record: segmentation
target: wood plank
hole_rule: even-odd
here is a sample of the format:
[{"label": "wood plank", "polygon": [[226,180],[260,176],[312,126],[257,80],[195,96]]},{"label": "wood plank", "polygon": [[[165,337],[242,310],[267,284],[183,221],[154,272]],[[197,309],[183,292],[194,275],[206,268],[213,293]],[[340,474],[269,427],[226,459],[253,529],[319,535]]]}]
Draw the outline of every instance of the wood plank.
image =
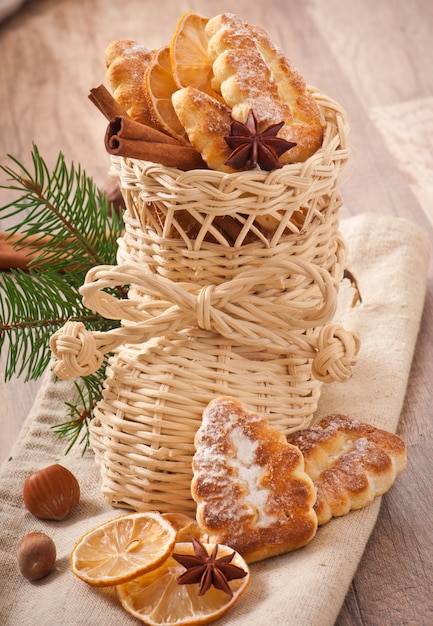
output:
[{"label": "wood plank", "polygon": [[310,14],[335,56],[339,60],[340,68],[355,92],[360,105],[368,112],[372,107],[407,101],[417,98],[431,96],[433,92],[433,75],[430,62],[432,51],[433,5],[429,0],[413,0],[407,3],[405,0],[383,1],[368,0],[345,3],[338,0],[329,0],[325,3],[320,0],[309,0],[308,5]]}]

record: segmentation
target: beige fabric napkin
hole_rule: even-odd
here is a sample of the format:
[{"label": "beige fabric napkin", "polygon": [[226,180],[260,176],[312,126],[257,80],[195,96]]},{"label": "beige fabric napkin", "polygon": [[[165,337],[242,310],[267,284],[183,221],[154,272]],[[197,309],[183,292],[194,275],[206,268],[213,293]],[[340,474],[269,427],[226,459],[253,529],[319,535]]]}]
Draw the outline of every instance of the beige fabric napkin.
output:
[{"label": "beige fabric napkin", "polygon": [[[3,464],[0,473],[0,619],[2,625],[26,626],[31,624],[83,626],[131,625],[138,622],[121,608],[112,589],[100,590],[91,588],[70,573],[68,559],[73,545],[84,532],[121,513],[104,502],[99,490],[99,474],[90,452],[83,457],[78,447],[68,456],[63,456],[64,444],[54,440],[49,427],[65,420],[64,402],[74,396],[72,383],[62,382],[54,384],[48,372],[35,403],[9,460]],[[359,363],[350,382],[324,386],[318,413],[342,412],[390,430],[397,428],[424,302],[429,251],[425,236],[411,223],[402,219],[367,214],[342,221],[342,231],[349,247],[348,266],[359,282],[362,304],[351,308],[353,291],[347,281],[343,282],[337,319],[348,329],[358,330],[362,341]],[[268,624],[290,626],[326,626],[334,624],[379,511],[380,499],[373,505],[330,522],[319,530],[312,542],[302,550],[252,565],[250,586],[236,606],[217,623],[235,626],[247,626]],[[82,495],[79,505],[68,519],[62,522],[41,522],[24,509],[22,498],[22,486],[27,473],[54,462],[60,462],[74,472],[80,482]],[[52,536],[57,546],[58,558],[55,570],[41,581],[31,583],[22,578],[16,567],[16,547],[23,534],[39,529]]]}]

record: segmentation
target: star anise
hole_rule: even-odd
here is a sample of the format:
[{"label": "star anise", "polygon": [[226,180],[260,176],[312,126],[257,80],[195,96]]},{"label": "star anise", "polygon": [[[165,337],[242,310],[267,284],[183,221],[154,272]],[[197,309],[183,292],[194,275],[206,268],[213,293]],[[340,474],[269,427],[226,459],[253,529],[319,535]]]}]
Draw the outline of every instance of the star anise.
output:
[{"label": "star anise", "polygon": [[285,123],[284,121],[271,125],[262,132],[258,132],[257,120],[252,110],[250,110],[245,124],[235,120],[232,121],[229,136],[224,137],[225,141],[233,151],[229,158],[224,163],[236,169],[253,169],[258,167],[263,170],[272,170],[283,167],[278,159],[283,153],[296,146],[296,144],[276,136]]},{"label": "star anise", "polygon": [[210,556],[203,544],[193,536],[192,541],[195,555],[181,554],[172,553],[172,557],[186,568],[185,572],[178,577],[177,584],[190,584],[199,583],[198,596],[204,595],[212,585],[216,588],[233,597],[233,593],[227,581],[243,578],[247,576],[247,572],[243,569],[231,563],[234,556],[235,552],[216,559],[218,552],[218,544],[216,544]]}]

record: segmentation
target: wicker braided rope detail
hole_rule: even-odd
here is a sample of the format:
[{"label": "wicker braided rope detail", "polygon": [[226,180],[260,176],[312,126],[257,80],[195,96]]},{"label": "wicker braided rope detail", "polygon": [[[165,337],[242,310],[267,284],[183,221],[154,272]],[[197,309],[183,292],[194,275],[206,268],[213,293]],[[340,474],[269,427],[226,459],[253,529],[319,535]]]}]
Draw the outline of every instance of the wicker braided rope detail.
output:
[{"label": "wicker braided rope detail", "polygon": [[[143,343],[153,337],[168,336],[187,328],[198,328],[215,333],[235,343],[249,345],[256,350],[264,350],[278,354],[291,354],[296,351],[298,356],[312,358],[316,347],[312,341],[308,341],[296,331],[323,326],[333,317],[337,302],[337,286],[328,271],[297,258],[272,263],[259,269],[244,270],[240,276],[220,285],[207,285],[198,289],[191,283],[175,283],[161,276],[144,274],[141,264],[133,263],[122,266],[99,266],[89,271],[85,284],[81,289],[84,305],[109,319],[122,320],[130,324],[106,333],[88,333],[79,323],[75,323],[76,341],[72,341],[74,325],[73,321],[52,337],[51,344],[53,355],[57,360],[53,367],[59,377],[65,378],[88,375],[100,367],[103,352],[111,352],[124,343]],[[132,284],[150,297],[146,300],[118,300],[103,289]],[[290,285],[290,277],[304,275],[309,280],[310,290],[285,289],[286,280]],[[354,355],[344,333],[339,333],[341,345],[347,348],[348,359],[353,361]],[[326,342],[322,342],[322,351],[326,350],[328,356],[319,362],[326,363],[335,359]],[[329,367],[315,367],[316,378],[328,377]],[[346,359],[346,350],[339,349],[339,359]],[[264,285],[264,296],[257,288]],[[338,367],[334,368],[339,381]],[[333,337],[332,346],[338,344]]]}]

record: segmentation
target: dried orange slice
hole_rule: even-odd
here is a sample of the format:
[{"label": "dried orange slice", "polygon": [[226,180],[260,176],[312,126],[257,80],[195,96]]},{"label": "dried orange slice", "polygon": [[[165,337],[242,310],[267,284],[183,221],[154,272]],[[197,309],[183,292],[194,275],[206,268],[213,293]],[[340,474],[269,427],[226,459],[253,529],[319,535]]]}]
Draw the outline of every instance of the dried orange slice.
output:
[{"label": "dried orange slice", "polygon": [[[220,617],[229,610],[247,588],[250,578],[249,569],[245,561],[239,554],[235,553],[232,563],[244,569],[248,574],[243,578],[229,581],[232,596],[212,586],[202,597],[198,595],[198,583],[190,584],[178,584],[177,579],[186,569],[170,556],[160,567],[133,580],[116,587],[116,593],[124,609],[138,619],[151,626],[198,626],[212,622]],[[175,553],[194,555],[192,543],[176,543],[174,549]],[[234,553],[232,549],[227,546],[218,545],[218,558]],[[215,544],[203,544],[209,555],[215,549]]]},{"label": "dried orange slice", "polygon": [[144,73],[143,85],[147,101],[154,123],[163,131],[185,144],[188,142],[186,133],[175,112],[171,99],[172,94],[178,89],[173,77],[170,56],[170,50],[169,46],[164,46],[154,52],[151,60]]},{"label": "dried orange slice", "polygon": [[195,519],[186,514],[178,512],[169,512],[165,513],[162,513],[162,517],[171,523],[177,532],[176,538],[176,542],[189,542],[193,536],[200,540],[201,535],[201,531],[200,527]]},{"label": "dried orange slice", "polygon": [[205,32],[205,27],[209,19],[190,11],[184,13],[178,22],[170,46],[170,55],[174,80],[178,88],[192,86],[215,97],[215,93],[211,86],[212,73],[212,63],[207,52],[208,38]]},{"label": "dried orange slice", "polygon": [[98,587],[120,584],[136,577],[160,565],[168,558],[175,543],[176,535],[176,529],[158,513],[149,512],[125,515],[104,523],[85,534],[75,545],[70,556],[70,567],[73,573],[89,584]]}]

